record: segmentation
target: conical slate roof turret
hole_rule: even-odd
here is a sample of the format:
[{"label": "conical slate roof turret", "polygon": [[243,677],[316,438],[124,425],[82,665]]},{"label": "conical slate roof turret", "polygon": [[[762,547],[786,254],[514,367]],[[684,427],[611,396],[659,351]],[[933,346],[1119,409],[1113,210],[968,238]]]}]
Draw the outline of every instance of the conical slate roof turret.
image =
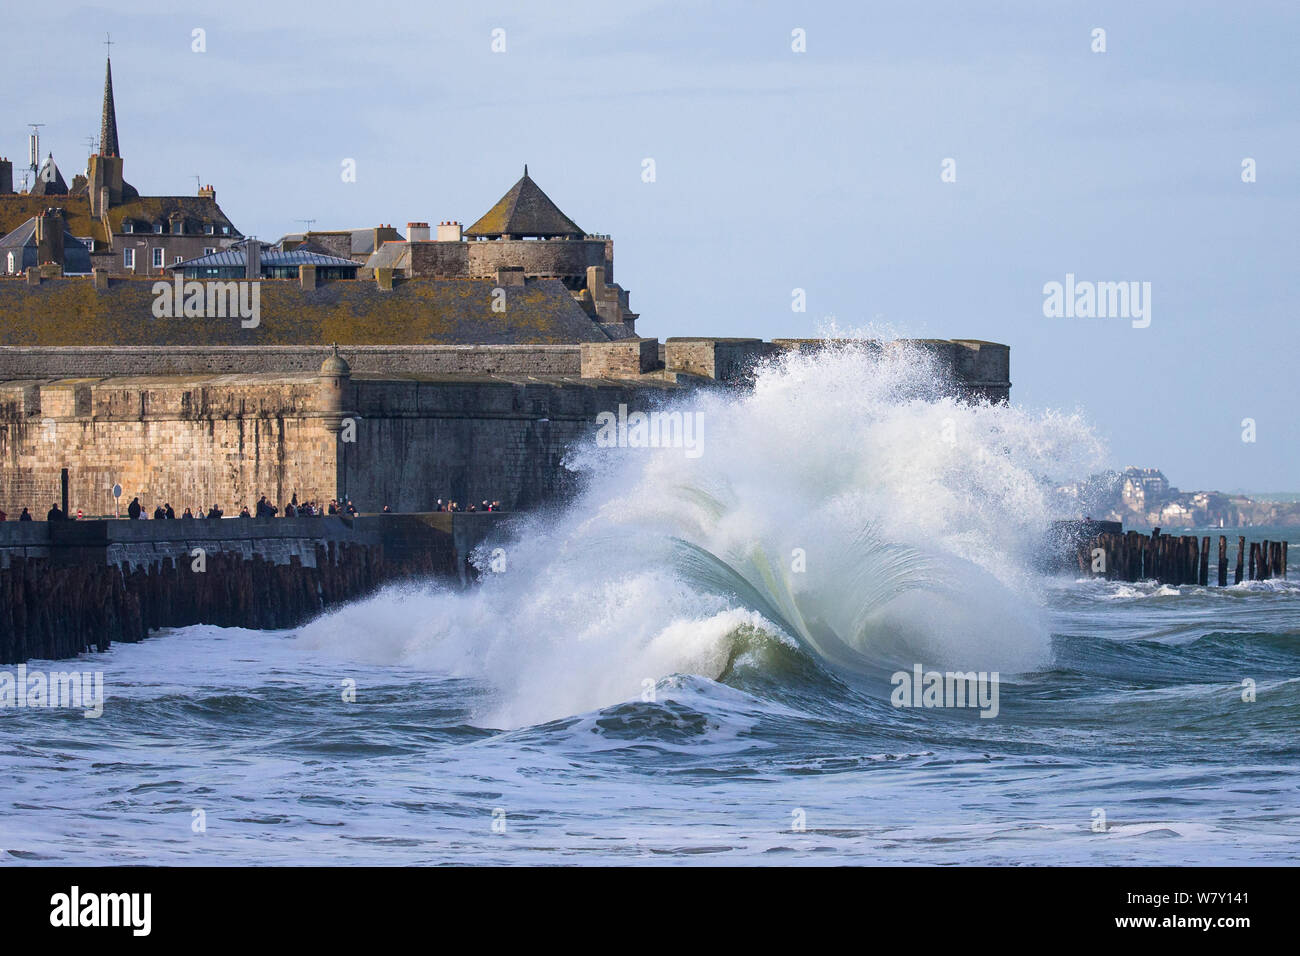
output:
[{"label": "conical slate roof turret", "polygon": [[487,213],[464,232],[465,236],[471,238],[583,238],[586,233],[562,212],[529,176],[525,165],[523,176]]}]

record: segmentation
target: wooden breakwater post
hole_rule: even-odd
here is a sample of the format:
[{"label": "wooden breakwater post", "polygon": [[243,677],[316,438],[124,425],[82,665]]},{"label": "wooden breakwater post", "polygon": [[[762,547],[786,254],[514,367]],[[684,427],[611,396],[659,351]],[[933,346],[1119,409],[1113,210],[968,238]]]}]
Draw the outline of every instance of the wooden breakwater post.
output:
[{"label": "wooden breakwater post", "polygon": [[[1083,574],[1128,582],[1148,580],[1175,586],[1188,584],[1209,587],[1211,582],[1210,565],[1211,537],[1190,535],[1175,536],[1164,534],[1156,527],[1149,536],[1131,530],[1125,533],[1104,532],[1078,542],[1076,554],[1078,568]],[[1234,583],[1287,577],[1288,542],[1282,541],[1251,542],[1247,551],[1247,537],[1239,536]],[[1219,586],[1228,586],[1228,538],[1221,534],[1218,540],[1217,577]]]},{"label": "wooden breakwater post", "polygon": [[278,629],[297,626],[328,609],[373,593],[388,584],[413,579],[462,583],[468,554],[510,516],[503,513],[433,513],[260,519],[27,522],[0,522],[0,665],[18,664],[33,658],[60,659],[144,639],[152,630],[201,624],[256,629]]}]

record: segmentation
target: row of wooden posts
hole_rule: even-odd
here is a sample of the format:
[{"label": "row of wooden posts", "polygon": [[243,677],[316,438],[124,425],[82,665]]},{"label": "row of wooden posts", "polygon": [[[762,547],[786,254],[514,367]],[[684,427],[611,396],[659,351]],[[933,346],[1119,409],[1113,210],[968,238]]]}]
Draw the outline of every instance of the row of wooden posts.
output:
[{"label": "row of wooden posts", "polygon": [[[1176,586],[1186,584],[1209,586],[1211,537],[1162,535],[1157,527],[1149,537],[1134,531],[1123,533],[1102,533],[1082,543],[1078,550],[1079,569],[1085,574],[1130,582],[1149,580]],[[1266,540],[1249,544],[1248,559],[1246,536],[1237,538],[1234,583],[1280,577],[1285,579],[1287,572],[1287,542]],[[1228,538],[1221,534],[1218,538],[1217,569],[1218,586],[1228,586]]]}]

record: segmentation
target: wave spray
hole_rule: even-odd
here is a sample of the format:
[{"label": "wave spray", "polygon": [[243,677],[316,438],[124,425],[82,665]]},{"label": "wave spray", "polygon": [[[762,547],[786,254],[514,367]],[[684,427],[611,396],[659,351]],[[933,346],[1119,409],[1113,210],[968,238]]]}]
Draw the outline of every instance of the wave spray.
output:
[{"label": "wave spray", "polygon": [[1032,566],[1036,545],[1051,518],[1050,479],[1086,473],[1100,458],[1101,446],[1078,414],[1031,413],[1018,407],[961,401],[923,350],[909,346],[882,351],[864,341],[836,341],[812,352],[789,352],[760,365],[749,391],[697,391],[671,407],[703,423],[695,449],[592,440],[571,449],[567,465],[585,474],[581,494],[561,508],[520,519],[509,541],[489,542],[476,557],[483,580],[469,591],[439,589],[388,592],[319,619],[302,630],[301,640],[385,663],[405,663],[444,675],[477,678],[490,687],[477,718],[488,727],[520,727],[641,697],[665,676],[683,673],[724,680],[738,658],[774,642],[790,644],[842,680],[877,675],[916,664],[1014,674],[1047,664],[1049,643]]}]

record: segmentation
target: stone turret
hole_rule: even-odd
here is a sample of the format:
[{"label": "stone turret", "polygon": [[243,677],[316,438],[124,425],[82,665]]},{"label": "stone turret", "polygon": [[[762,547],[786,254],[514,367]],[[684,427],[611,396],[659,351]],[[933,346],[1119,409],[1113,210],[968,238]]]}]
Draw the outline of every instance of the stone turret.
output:
[{"label": "stone turret", "polygon": [[325,428],[334,434],[341,429],[344,407],[344,396],[350,381],[351,367],[339,354],[335,344],[333,354],[322,363],[319,375],[319,406],[323,415]]}]

